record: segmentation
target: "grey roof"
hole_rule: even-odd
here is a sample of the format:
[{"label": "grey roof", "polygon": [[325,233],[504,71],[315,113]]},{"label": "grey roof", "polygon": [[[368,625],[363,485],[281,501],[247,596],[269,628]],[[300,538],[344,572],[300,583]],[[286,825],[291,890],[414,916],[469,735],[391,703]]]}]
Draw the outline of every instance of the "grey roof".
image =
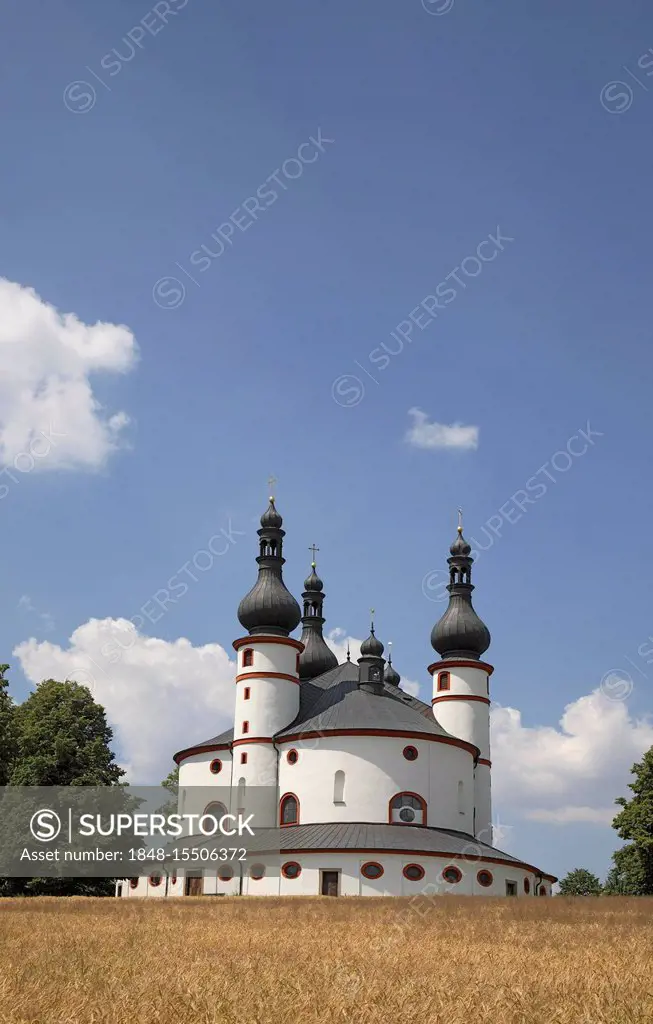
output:
[{"label": "grey roof", "polygon": [[384,684],[380,694],[360,689],[358,685],[358,668],[350,661],[301,686],[300,713],[293,722],[276,734],[279,739],[298,731],[305,732],[353,728],[419,732],[430,735],[450,736],[433,718],[431,707],[412,697],[390,684]]},{"label": "grey roof", "polygon": [[217,735],[206,740],[194,743],[190,746],[179,751],[173,755],[173,760],[177,761],[177,758],[196,748],[208,747],[229,744],[233,741],[234,729],[232,727]]}]

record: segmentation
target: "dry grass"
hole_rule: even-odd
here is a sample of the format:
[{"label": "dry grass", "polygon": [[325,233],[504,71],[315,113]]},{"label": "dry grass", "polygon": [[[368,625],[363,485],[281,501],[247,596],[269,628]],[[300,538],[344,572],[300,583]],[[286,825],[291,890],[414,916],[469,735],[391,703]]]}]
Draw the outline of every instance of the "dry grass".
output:
[{"label": "dry grass", "polygon": [[33,899],[0,901],[0,1024],[247,1024],[316,1024],[326,1022],[481,1024],[627,1024],[653,1021],[653,900],[620,898],[576,900],[524,898],[517,900],[442,897],[431,900],[294,898],[149,900]]}]

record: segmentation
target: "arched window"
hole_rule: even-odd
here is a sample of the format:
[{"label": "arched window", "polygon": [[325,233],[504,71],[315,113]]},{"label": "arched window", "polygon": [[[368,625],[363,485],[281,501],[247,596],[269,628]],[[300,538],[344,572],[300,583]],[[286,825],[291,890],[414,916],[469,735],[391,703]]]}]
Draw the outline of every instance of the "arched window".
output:
[{"label": "arched window", "polygon": [[251,667],[253,664],[253,657],[254,653],[252,649],[246,649],[243,654],[242,663],[243,667]]},{"label": "arched window", "polygon": [[529,895],[530,891],[530,881],[528,877],[525,877],[523,881],[523,886],[525,894]]},{"label": "arched window", "polygon": [[224,804],[218,801],[213,801],[208,803],[203,812],[203,815],[209,815],[214,817],[218,821],[225,815],[228,813]]},{"label": "arched window", "polygon": [[294,825],[299,823],[299,803],[295,794],[286,794],[281,798],[280,805],[280,826]]},{"label": "arched window", "polygon": [[333,800],[335,804],[340,804],[344,803],[345,772],[342,770],[335,771],[334,780],[334,791]]},{"label": "arched window", "polygon": [[541,885],[539,888],[539,895],[542,896],[547,896],[547,891],[545,886]]},{"label": "arched window", "polygon": [[437,691],[448,691],[450,688],[450,673],[447,671],[443,671],[438,674],[437,687]]},{"label": "arched window", "polygon": [[426,802],[422,797],[414,793],[406,792],[398,794],[390,800],[389,817],[390,823],[409,825],[427,825],[427,807]]},{"label": "arched window", "polygon": [[458,781],[457,794],[457,809],[460,814],[464,814],[464,784],[462,780]]},{"label": "arched window", "polygon": [[244,777],[241,777],[238,782],[237,789],[237,809],[240,813],[245,810],[245,801],[246,781]]}]

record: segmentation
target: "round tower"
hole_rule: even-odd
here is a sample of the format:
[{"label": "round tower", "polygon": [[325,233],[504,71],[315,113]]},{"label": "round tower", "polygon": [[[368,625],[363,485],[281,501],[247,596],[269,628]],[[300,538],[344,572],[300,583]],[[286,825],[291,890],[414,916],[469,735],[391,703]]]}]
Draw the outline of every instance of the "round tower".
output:
[{"label": "round tower", "polygon": [[429,666],[433,681],[433,713],[438,722],[450,733],[475,745],[479,750],[475,771],[474,794],[474,834],[485,843],[492,844],[492,834],[489,679],[494,667],[480,659],[491,643],[490,633],[473,608],[471,573],[472,568],[471,547],[463,536],[462,522],[458,524],[457,538],[451,546],[448,561],[450,574],[448,607],[431,632],[431,644],[442,659]]},{"label": "round tower", "polygon": [[[298,626],[301,614],[299,606],[284,584],[282,577],[284,529],[273,496],[261,519],[261,528],[257,531],[260,540],[258,580],[237,608],[239,621],[248,631],[248,635],[235,640],[233,645],[237,653],[236,699],[233,746],[233,785],[238,793],[238,804],[256,811],[255,824],[260,827],[276,825],[278,820],[277,795],[278,757],[274,742],[275,734],[294,720],[299,710],[299,658],[304,645],[288,635]],[[254,808],[244,795],[248,787],[267,787],[271,792],[263,797],[258,792]]]},{"label": "round tower", "polygon": [[[316,564],[314,559],[311,564],[311,572],[304,582],[302,627],[301,643],[304,647],[299,659],[299,676],[302,681],[310,680],[338,666],[337,657],[325,642],[323,635],[323,627],[325,620],[323,616],[323,603],[325,598],[322,581],[316,572]],[[319,549],[312,546],[313,555]]]}]

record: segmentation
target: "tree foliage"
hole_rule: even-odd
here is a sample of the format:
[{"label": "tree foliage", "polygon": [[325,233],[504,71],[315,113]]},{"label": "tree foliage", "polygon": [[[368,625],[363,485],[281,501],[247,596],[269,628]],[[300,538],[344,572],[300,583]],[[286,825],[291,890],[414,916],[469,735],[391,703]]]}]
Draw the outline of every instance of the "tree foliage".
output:
[{"label": "tree foliage", "polygon": [[602,888],[599,878],[588,870],[583,868],[578,868],[569,872],[560,882],[560,895],[581,896],[597,896],[601,894]]},{"label": "tree foliage", "polygon": [[16,727],[16,707],[8,691],[8,681],[5,677],[9,668],[9,664],[0,664],[0,786],[7,785],[14,765],[17,744]]},{"label": "tree foliage", "polygon": [[653,895],[653,747],[644,754],[641,762],[635,763],[631,769],[634,779],[629,785],[634,795],[629,801],[623,797],[617,798],[616,802],[622,809],[615,817],[613,825],[621,838],[629,841],[630,845],[617,852],[621,855],[621,862],[615,864],[628,879],[629,883],[638,887],[641,895]]}]

